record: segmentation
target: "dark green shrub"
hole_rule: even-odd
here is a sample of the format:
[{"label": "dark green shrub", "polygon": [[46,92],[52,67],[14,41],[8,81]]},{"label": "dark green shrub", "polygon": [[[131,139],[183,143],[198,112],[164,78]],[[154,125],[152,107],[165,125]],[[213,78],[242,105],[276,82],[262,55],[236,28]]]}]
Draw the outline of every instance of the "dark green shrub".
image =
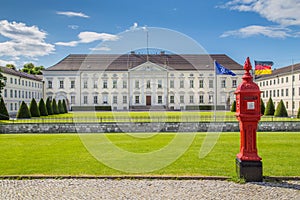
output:
[{"label": "dark green shrub", "polygon": [[31,118],[31,115],[27,105],[23,100],[21,104],[21,105],[17,114],[16,118],[21,119],[27,118]]},{"label": "dark green shrub", "polygon": [[288,117],[287,111],[285,106],[282,100],[281,100],[278,105],[275,111],[274,116],[277,117]]},{"label": "dark green shrub", "polygon": [[36,102],[34,98],[33,98],[30,104],[29,111],[30,109],[31,117],[40,117],[40,114],[39,109]]},{"label": "dark green shrub", "polygon": [[266,109],[265,110],[264,115],[269,116],[273,116],[275,111],[275,109],[273,101],[271,97],[270,97],[267,103]]},{"label": "dark green shrub", "polygon": [[64,113],[68,113],[68,111],[65,99],[63,99],[63,102],[62,102],[64,110]]},{"label": "dark green shrub", "polygon": [[53,99],[52,102],[52,106],[53,114],[59,114],[59,110],[55,99]]},{"label": "dark green shrub", "polygon": [[231,106],[230,112],[231,111],[232,112],[236,112],[236,100],[234,100]]},{"label": "dark green shrub", "polygon": [[7,109],[5,105],[5,103],[2,97],[1,96],[0,105],[0,120],[9,120],[9,115]]},{"label": "dark green shrub", "polygon": [[64,113],[64,109],[62,103],[62,102],[60,99],[58,102],[58,109],[60,114],[63,114]]},{"label": "dark green shrub", "polygon": [[52,103],[50,99],[51,98],[47,98],[46,102],[46,106],[48,114],[49,115],[53,115],[54,114],[53,111],[52,107]]},{"label": "dark green shrub", "polygon": [[48,112],[44,101],[42,97],[39,102],[39,105],[38,108],[39,106],[40,116],[48,116]]},{"label": "dark green shrub", "polygon": [[265,111],[265,105],[262,99],[260,99],[260,110],[262,115],[264,115]]},{"label": "dark green shrub", "polygon": [[300,107],[299,107],[297,115],[297,118],[300,118]]}]

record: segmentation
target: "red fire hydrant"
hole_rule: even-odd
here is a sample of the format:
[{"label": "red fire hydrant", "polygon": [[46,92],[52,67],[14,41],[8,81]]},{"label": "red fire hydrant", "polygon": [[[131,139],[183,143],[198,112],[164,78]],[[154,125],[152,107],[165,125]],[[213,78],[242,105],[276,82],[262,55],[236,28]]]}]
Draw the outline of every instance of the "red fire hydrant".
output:
[{"label": "red fire hydrant", "polygon": [[235,92],[236,96],[236,116],[239,121],[240,133],[240,151],[237,155],[236,160],[236,167],[237,173],[239,178],[244,178],[248,182],[255,181],[259,182],[262,181],[262,163],[260,158],[257,153],[256,134],[258,123],[261,117],[260,106],[260,94],[261,92],[257,84],[253,82],[253,79],[249,71],[252,69],[249,57],[245,61],[244,67],[245,73],[242,78],[243,80],[241,84],[237,88]]}]

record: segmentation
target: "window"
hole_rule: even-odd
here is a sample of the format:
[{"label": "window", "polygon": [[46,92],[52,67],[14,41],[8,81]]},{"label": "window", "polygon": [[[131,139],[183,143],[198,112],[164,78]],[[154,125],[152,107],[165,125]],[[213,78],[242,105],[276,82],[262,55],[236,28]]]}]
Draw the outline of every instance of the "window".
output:
[{"label": "window", "polygon": [[221,80],[221,88],[226,88],[226,80]]},{"label": "window", "polygon": [[113,104],[117,104],[117,96],[113,96]]},{"label": "window", "polygon": [[24,80],[22,80],[22,86],[24,86]]},{"label": "window", "polygon": [[127,96],[123,96],[123,104],[127,104]]},{"label": "window", "polygon": [[139,89],[139,80],[136,80],[135,83],[135,88],[138,89]]},{"label": "window", "polygon": [[31,98],[31,92],[28,92],[29,98]]},{"label": "window", "polygon": [[117,88],[117,80],[113,80],[113,88]]},{"label": "window", "polygon": [[190,88],[194,88],[194,80],[190,80]]},{"label": "window", "polygon": [[184,88],[184,80],[180,80],[180,88]]},{"label": "window", "polygon": [[103,88],[108,88],[108,85],[107,80],[103,80]]},{"label": "window", "polygon": [[25,81],[25,85],[27,88],[28,83],[29,82]]},{"label": "window", "polygon": [[162,96],[158,96],[158,104],[162,104]]},{"label": "window", "polygon": [[84,96],[83,99],[84,97],[83,102],[85,104],[89,103],[88,102],[88,96]]},{"label": "window", "polygon": [[158,88],[162,88],[162,80],[158,80]]},{"label": "window", "polygon": [[71,104],[75,104],[75,96],[71,96]]},{"label": "window", "polygon": [[4,89],[4,97],[7,97],[7,89]]},{"label": "window", "polygon": [[24,98],[24,91],[22,91],[22,98]]},{"label": "window", "polygon": [[98,88],[98,82],[99,81],[95,80],[94,79],[93,88]]},{"label": "window", "polygon": [[279,97],[279,88],[277,91],[277,97]]},{"label": "window", "polygon": [[18,107],[16,102],[15,105],[15,110],[18,110]]},{"label": "window", "polygon": [[13,98],[13,90],[10,90],[10,98]]},{"label": "window", "polygon": [[174,103],[174,96],[170,96],[170,103]]},{"label": "window", "polygon": [[209,80],[209,88],[213,88],[214,84],[213,85],[213,80]]},{"label": "window", "polygon": [[174,88],[174,80],[170,80],[170,88]]},{"label": "window", "polygon": [[17,94],[18,94],[17,90],[15,90],[15,93],[14,97],[17,98]]},{"label": "window", "polygon": [[296,95],[295,94],[295,88],[292,88],[292,96]]},{"label": "window", "polygon": [[13,103],[10,103],[10,109],[12,112],[13,108]]},{"label": "window", "polygon": [[135,103],[138,104],[139,104],[139,96],[135,96]]},{"label": "window", "polygon": [[237,86],[237,80],[232,80],[232,88],[236,88]]},{"label": "window", "polygon": [[286,77],[286,83],[288,83],[288,77]]},{"label": "window", "polygon": [[266,97],[268,97],[268,91],[266,91]]},{"label": "window", "polygon": [[[281,95],[283,98],[284,94],[284,89],[281,89]],[[275,92],[274,91],[274,93],[275,93]],[[275,95],[274,96],[275,98]]]},{"label": "window", "polygon": [[147,89],[151,88],[151,81],[149,80],[147,80],[146,87]]},{"label": "window", "polygon": [[184,96],[182,94],[180,97],[180,103],[182,103],[183,105],[184,101]]},{"label": "window", "polygon": [[19,93],[18,97],[21,98],[21,91],[19,91]]},{"label": "window", "polygon": [[270,97],[272,97],[272,90],[270,90]]},{"label": "window", "polygon": [[74,89],[75,87],[75,80],[71,80],[71,88]]},{"label": "window", "polygon": [[127,88],[127,81],[123,81],[123,87],[124,89]]},{"label": "window", "polygon": [[191,100],[188,102],[193,103],[194,103],[194,97],[195,96],[191,95],[189,100]]},{"label": "window", "polygon": [[10,83],[13,84],[13,78],[10,78]]},{"label": "window", "polygon": [[59,80],[60,88],[64,88],[64,81],[61,80],[60,82]]},{"label": "window", "polygon": [[16,85],[17,83],[17,79],[15,77],[14,82]]},{"label": "window", "polygon": [[108,102],[108,97],[109,96],[105,95],[103,97],[103,104],[107,104]]},{"label": "window", "polygon": [[281,83],[284,83],[284,78],[282,77],[281,79]]},{"label": "window", "polygon": [[31,86],[31,82],[29,80],[29,88]]},{"label": "window", "polygon": [[272,80],[270,80],[270,87],[272,84]]},{"label": "window", "polygon": [[199,103],[204,103],[204,100],[203,95],[200,95],[199,98]]},{"label": "window", "polygon": [[289,92],[287,87],[286,92],[286,96],[288,96]]},{"label": "window", "polygon": [[48,81],[48,88],[51,89],[52,87],[52,81]]},{"label": "window", "polygon": [[88,82],[89,81],[85,80],[83,82],[83,88],[88,88]]},{"label": "window", "polygon": [[203,80],[199,80],[199,88],[203,88],[204,87]]},{"label": "window", "polygon": [[94,104],[98,104],[98,96],[94,96],[93,100],[94,98]]},{"label": "window", "polygon": [[209,103],[213,103],[213,95],[209,95]]},{"label": "window", "polygon": [[274,86],[276,84],[276,80],[274,78],[273,82]]}]

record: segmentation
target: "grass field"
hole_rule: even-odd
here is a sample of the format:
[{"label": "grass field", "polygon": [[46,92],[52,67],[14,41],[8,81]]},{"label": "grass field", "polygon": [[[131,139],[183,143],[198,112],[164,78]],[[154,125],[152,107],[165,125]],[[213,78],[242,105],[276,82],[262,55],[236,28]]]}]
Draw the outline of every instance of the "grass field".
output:
[{"label": "grass field", "polygon": [[[157,150],[169,143],[176,135],[169,133],[168,134],[148,135],[143,134],[150,137],[132,137],[135,135],[117,134],[89,134],[80,136],[76,134],[4,134],[0,135],[0,139],[1,143],[0,148],[1,155],[0,170],[0,175],[124,175],[128,173],[112,169],[97,161],[87,150],[81,141],[81,137],[90,137],[97,140],[100,145],[105,136],[113,143],[121,148],[132,152],[143,153]],[[222,133],[217,143],[209,154],[203,159],[198,158],[199,152],[206,133],[198,133],[189,149],[177,160],[165,168],[148,173],[146,174],[163,175],[199,175],[235,177],[235,157],[239,150],[239,133]],[[258,133],[258,150],[263,162],[263,172],[264,176],[300,176],[300,153],[299,149],[300,145],[300,133]],[[119,165],[125,165],[129,163],[124,162]]]},{"label": "grass field", "polygon": [[[216,116],[216,121],[225,122],[237,122],[234,112],[222,111],[217,111],[216,113],[207,111],[181,111],[165,111],[167,112],[159,111],[153,111],[149,112],[73,112],[65,114],[56,115],[52,115],[44,117],[34,118],[28,119],[6,120],[0,120],[0,123],[68,123],[95,122],[99,123],[104,122],[200,122],[210,122],[215,120],[214,115]],[[261,121],[289,121],[300,122],[300,119],[288,117],[284,118],[268,116],[262,116]]]}]

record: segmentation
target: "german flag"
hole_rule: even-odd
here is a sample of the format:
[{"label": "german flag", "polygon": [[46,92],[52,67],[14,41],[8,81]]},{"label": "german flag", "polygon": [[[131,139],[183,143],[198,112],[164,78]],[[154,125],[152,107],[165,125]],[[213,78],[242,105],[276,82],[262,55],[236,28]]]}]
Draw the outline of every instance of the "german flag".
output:
[{"label": "german flag", "polygon": [[255,61],[255,75],[259,75],[272,74],[272,70],[271,68],[274,63],[271,61]]}]

